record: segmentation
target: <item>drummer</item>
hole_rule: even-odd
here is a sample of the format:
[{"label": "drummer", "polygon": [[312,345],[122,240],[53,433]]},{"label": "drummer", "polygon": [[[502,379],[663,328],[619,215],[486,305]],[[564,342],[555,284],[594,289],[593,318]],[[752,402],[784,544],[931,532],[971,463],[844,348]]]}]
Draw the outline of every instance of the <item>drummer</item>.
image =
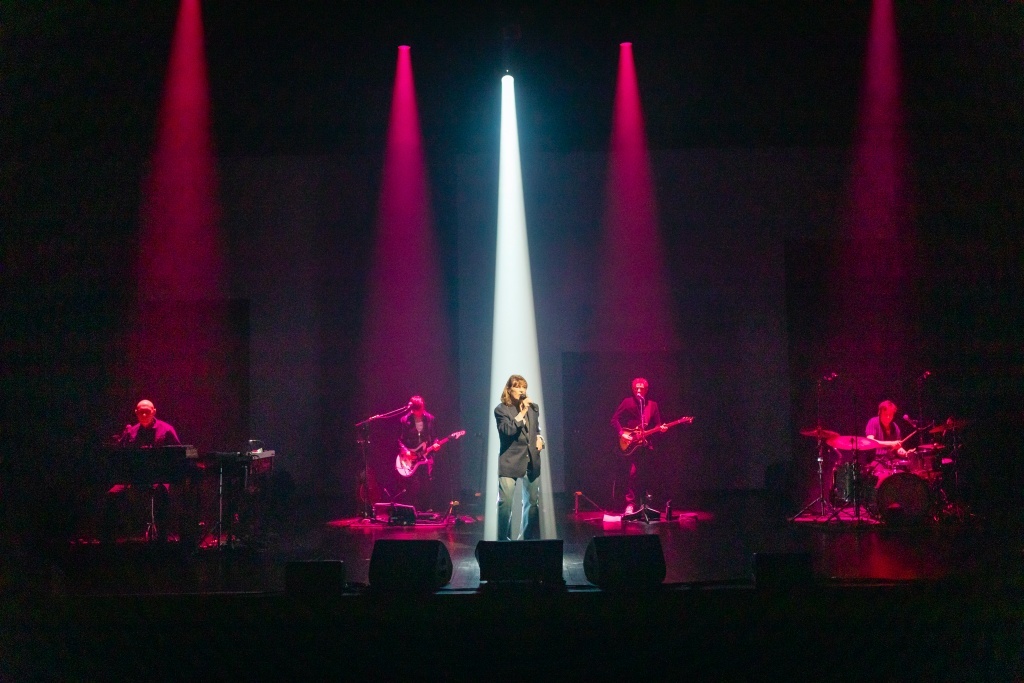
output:
[{"label": "drummer", "polygon": [[867,438],[878,443],[878,447],[875,451],[875,460],[885,460],[895,456],[901,458],[906,457],[907,452],[902,445],[900,428],[894,420],[897,410],[896,404],[890,400],[884,400],[878,406],[878,415],[869,419],[865,428],[865,434]]}]

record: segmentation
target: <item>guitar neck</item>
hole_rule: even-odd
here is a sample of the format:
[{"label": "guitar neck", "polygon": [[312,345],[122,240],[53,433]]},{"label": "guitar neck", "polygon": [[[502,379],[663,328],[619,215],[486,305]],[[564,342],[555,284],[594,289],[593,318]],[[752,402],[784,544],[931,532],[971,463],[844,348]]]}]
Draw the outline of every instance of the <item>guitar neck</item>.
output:
[{"label": "guitar neck", "polygon": [[646,437],[651,435],[660,430],[662,426],[669,428],[685,422],[692,422],[693,418],[689,416],[685,416],[671,422],[656,426],[648,430],[643,431],[643,436]]},{"label": "guitar neck", "polygon": [[416,448],[422,448],[427,449],[437,447],[439,447],[443,445],[453,438],[457,439],[466,433],[465,431],[461,431],[452,434],[442,439],[437,441],[433,444],[428,444],[425,442]]}]

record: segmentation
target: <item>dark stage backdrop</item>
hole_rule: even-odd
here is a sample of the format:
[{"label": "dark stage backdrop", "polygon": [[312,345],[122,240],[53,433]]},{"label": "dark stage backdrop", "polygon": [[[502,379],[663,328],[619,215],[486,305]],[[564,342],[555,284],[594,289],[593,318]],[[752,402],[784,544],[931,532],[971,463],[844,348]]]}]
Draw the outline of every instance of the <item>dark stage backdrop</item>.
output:
[{"label": "dark stage backdrop", "polygon": [[[567,357],[595,352],[586,330],[615,313],[604,309],[597,293],[607,158],[604,154],[556,155],[523,150],[524,189],[536,307],[554,491],[570,490],[581,484],[573,455],[592,447],[575,443],[583,422],[609,439],[608,418],[634,376],[661,374],[652,390],[662,396],[686,397],[672,408],[699,416],[692,430],[697,436],[679,470],[678,487],[688,490],[761,488],[768,463],[789,459],[791,437],[785,308],[784,239],[791,231],[806,232],[818,224],[824,198],[836,199],[843,155],[835,150],[694,150],[655,153],[652,162],[671,296],[664,304],[676,328],[676,347],[643,360],[634,348],[611,348],[615,359],[601,366],[614,379],[588,384],[599,377],[574,375],[581,367],[565,367]],[[496,158],[462,157],[459,168],[459,293],[462,417],[476,435],[474,459],[482,460],[494,397],[487,396],[490,366],[490,344],[496,210]],[[611,407],[597,405],[606,396]]]},{"label": "dark stage backdrop", "polygon": [[[680,489],[758,488],[771,468],[812,463],[811,444],[796,430],[814,423],[814,380],[839,360],[828,345],[837,281],[833,250],[839,248],[849,157],[841,148],[701,149],[658,152],[651,158],[679,346],[642,359],[624,347],[596,359],[584,331],[604,313],[594,296],[607,158],[598,153],[542,154],[525,145],[523,166],[554,491],[571,491],[588,484],[589,448],[575,434],[583,425],[611,441],[609,414],[635,374],[648,376],[668,418],[682,412],[696,416],[692,428],[678,427],[674,486]],[[279,452],[277,465],[294,476],[299,496],[339,512],[353,512],[362,458],[353,424],[389,406],[363,405],[352,393],[362,381],[355,358],[361,337],[378,199],[379,158],[363,156],[222,157],[220,192],[231,300],[247,302],[248,323],[237,317],[238,369],[248,348],[248,383],[233,370],[223,375],[244,419],[248,391],[248,423],[236,433],[260,439]],[[1010,486],[1020,480],[1023,287],[1020,240],[1012,235],[1024,212],[1020,198],[992,179],[988,161],[1019,175],[1020,153],[992,161],[964,144],[932,149],[917,165],[915,240],[905,244],[911,277],[898,376],[883,386],[841,367],[843,397],[830,396],[826,427],[845,432],[860,429],[882,393],[893,391],[899,405],[914,409],[917,371],[936,371],[924,400],[928,417],[977,416],[979,486]],[[55,447],[94,442],[122,428],[142,386],[130,380],[125,318],[135,312],[133,205],[136,169],[127,167],[109,188],[86,188],[108,201],[85,203],[76,221],[64,223],[58,206],[5,232],[4,416],[0,428],[13,446],[4,459],[8,491],[45,468],[41,457]],[[447,320],[457,332],[458,386],[437,388],[441,398],[431,398],[442,432],[469,431],[447,454],[456,489],[483,491],[484,450],[497,397],[488,395],[496,201],[497,158],[484,155],[435,160],[429,171],[444,263]],[[201,447],[217,449],[236,437],[203,436],[202,419],[169,394],[154,397],[161,411]],[[374,461],[385,473],[393,470],[394,424],[373,431]],[[86,162],[68,166],[63,188],[85,172]],[[408,399],[408,387],[398,387],[394,406]],[[104,206],[123,207],[113,219],[103,213]]]}]

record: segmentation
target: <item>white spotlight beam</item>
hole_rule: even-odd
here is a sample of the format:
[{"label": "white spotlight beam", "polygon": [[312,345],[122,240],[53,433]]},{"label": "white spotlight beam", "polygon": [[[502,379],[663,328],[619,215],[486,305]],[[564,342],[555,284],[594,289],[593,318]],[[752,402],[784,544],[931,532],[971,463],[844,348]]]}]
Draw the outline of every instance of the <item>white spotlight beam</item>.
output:
[{"label": "white spotlight beam", "polygon": [[[492,410],[497,403],[508,377],[517,373],[527,379],[530,397],[540,406],[540,423],[547,445],[542,457],[540,518],[542,538],[554,538],[555,534],[549,461],[551,446],[545,424],[545,407],[538,348],[525,213],[513,78],[507,74],[502,79],[499,176],[495,284],[490,393]],[[484,538],[495,541],[497,534],[496,515],[499,441],[492,412],[488,415],[489,427]]]}]

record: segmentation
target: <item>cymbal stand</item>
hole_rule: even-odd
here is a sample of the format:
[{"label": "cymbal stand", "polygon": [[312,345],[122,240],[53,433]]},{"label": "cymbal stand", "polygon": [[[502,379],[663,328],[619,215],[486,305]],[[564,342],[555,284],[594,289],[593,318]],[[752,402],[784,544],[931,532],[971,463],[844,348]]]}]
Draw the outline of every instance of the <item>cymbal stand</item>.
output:
[{"label": "cymbal stand", "polygon": [[952,459],[953,487],[953,495],[952,514],[959,522],[963,522],[972,515],[962,498],[960,483],[960,457],[963,445],[961,438],[959,440],[955,429],[948,430],[950,435],[949,444]]},{"label": "cymbal stand", "polygon": [[[852,501],[854,508],[854,525],[859,527],[862,522],[861,513],[861,464],[860,455],[861,451],[859,438],[854,441],[853,455],[854,453],[852,481]],[[842,511],[848,508],[851,503],[848,502],[843,505],[835,508],[833,512],[827,521],[838,520]],[[853,408],[850,414],[854,415],[854,423],[856,423],[856,396],[852,395]]]},{"label": "cymbal stand", "polygon": [[819,496],[807,504],[787,520],[791,522],[816,505],[820,505],[820,517],[826,516],[826,507],[833,510],[833,506],[826,499],[823,481],[823,473],[824,451],[825,442],[823,438],[820,416],[820,403],[823,380],[819,378],[816,385],[816,421],[817,443],[817,472],[819,483]]},{"label": "cymbal stand", "polygon": [[816,505],[820,505],[820,512],[819,517],[825,517],[827,507],[831,513],[834,509],[825,496],[823,480],[824,441],[819,434],[818,440],[817,457],[817,472],[819,483],[819,496],[815,499],[808,503],[795,514],[788,518],[791,522]]}]

